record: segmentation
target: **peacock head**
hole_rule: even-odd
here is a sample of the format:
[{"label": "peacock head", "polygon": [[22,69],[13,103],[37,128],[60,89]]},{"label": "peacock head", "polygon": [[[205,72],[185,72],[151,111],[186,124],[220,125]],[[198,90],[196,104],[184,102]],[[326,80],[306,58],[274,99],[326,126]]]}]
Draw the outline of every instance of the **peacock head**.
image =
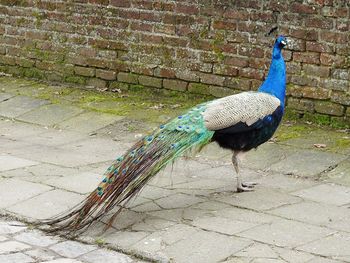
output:
[{"label": "peacock head", "polygon": [[275,42],[275,46],[279,47],[281,49],[285,47],[288,43],[287,38],[285,36],[279,35],[281,36],[278,36]]}]

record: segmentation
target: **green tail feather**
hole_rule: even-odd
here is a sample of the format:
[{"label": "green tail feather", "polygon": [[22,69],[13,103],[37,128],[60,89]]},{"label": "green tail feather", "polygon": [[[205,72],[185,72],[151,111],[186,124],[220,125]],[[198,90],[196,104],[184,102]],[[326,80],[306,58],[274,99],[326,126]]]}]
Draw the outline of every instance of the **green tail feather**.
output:
[{"label": "green tail feather", "polygon": [[[168,123],[160,126],[158,130],[140,140],[127,152],[122,156],[116,159],[106,172],[105,177],[96,190],[91,193],[83,202],[75,207],[68,213],[49,220],[43,223],[51,225],[52,232],[75,232],[83,229],[110,211],[116,206],[123,207],[132,197],[136,195],[149,180],[170,162],[181,155],[189,149],[200,148],[209,143],[214,133],[206,129],[203,122],[202,113],[205,109],[205,104],[201,104],[188,111],[185,115],[179,116]],[[110,220],[109,225],[111,225],[114,219],[120,211],[120,207],[114,214]]]}]

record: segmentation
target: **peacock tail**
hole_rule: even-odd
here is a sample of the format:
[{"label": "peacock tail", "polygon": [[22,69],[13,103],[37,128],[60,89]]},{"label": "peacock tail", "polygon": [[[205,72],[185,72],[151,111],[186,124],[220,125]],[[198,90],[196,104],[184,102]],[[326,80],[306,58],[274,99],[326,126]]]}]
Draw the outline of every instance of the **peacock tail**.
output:
[{"label": "peacock tail", "polygon": [[137,142],[123,155],[117,158],[107,170],[104,179],[92,193],[83,201],[71,210],[54,218],[47,220],[45,223],[51,226],[51,232],[66,232],[73,233],[87,227],[117,206],[119,207],[110,219],[108,223],[107,227],[111,225],[116,217],[131,198],[136,195],[149,180],[168,164],[187,151],[191,149],[200,149],[210,141],[214,133],[205,127],[202,114],[205,111],[207,103],[203,103],[191,109],[185,114],[177,117],[166,124],[162,125],[150,135],[146,136]]}]

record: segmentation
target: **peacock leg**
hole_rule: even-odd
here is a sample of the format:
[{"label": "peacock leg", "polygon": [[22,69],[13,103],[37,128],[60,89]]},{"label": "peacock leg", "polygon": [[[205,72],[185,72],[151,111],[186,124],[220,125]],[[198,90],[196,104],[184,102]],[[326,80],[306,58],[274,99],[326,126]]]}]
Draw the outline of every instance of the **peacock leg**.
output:
[{"label": "peacock leg", "polygon": [[237,174],[237,192],[240,192],[253,191],[253,189],[256,184],[257,183],[251,182],[242,183],[242,179],[241,175],[239,171],[239,163],[240,161],[238,156],[239,152],[234,152],[232,156],[232,163]]}]

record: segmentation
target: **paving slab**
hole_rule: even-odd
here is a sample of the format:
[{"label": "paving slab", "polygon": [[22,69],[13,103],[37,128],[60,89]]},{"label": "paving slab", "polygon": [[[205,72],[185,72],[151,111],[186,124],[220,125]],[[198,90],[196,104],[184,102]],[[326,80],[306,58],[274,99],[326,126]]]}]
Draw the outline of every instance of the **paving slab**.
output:
[{"label": "paving slab", "polygon": [[0,93],[0,102],[2,102],[7,100],[15,96],[16,95],[14,95],[7,93]]},{"label": "paving slab", "polygon": [[292,195],[286,193],[280,192],[275,189],[271,189],[267,188],[257,187],[254,192],[234,193],[225,193],[217,196],[216,199],[218,201],[230,204],[238,207],[247,208],[259,211],[269,210],[270,209],[279,207],[284,205],[296,203],[300,202],[302,199]]},{"label": "paving slab", "polygon": [[52,179],[45,181],[46,182],[44,183],[55,187],[74,192],[82,194],[87,194],[94,190],[98,184],[102,181],[104,175],[85,172],[77,174],[75,174]]},{"label": "paving slab", "polygon": [[350,158],[347,159],[340,163],[332,170],[326,173],[322,176],[322,180],[323,180],[350,187]]},{"label": "paving slab", "polygon": [[15,204],[51,190],[53,188],[46,185],[38,184],[25,181],[17,179],[0,179],[0,208],[4,208],[9,207],[14,208]]},{"label": "paving slab", "polygon": [[[49,262],[53,260],[57,255],[57,254],[47,249],[40,249],[34,248],[34,249],[26,251],[24,253],[29,256],[37,260],[46,262],[49,261]],[[59,258],[58,260],[60,260]]]},{"label": "paving slab", "polygon": [[51,129],[50,128],[34,136],[29,136],[21,139],[21,141],[25,142],[32,145],[58,146],[73,143],[80,140],[86,139],[90,138],[89,137],[83,134],[77,132],[53,129]]},{"label": "paving slab", "polygon": [[279,162],[272,165],[271,170],[285,174],[297,175],[304,177],[319,177],[319,174],[336,165],[347,158],[347,156],[343,155],[325,152],[308,150],[303,150],[296,153],[289,155],[283,160]]},{"label": "paving slab", "polygon": [[[248,246],[252,243],[251,241],[235,238],[230,237],[216,233],[204,231],[198,231],[184,240],[179,241],[163,250],[163,251],[168,257],[173,259],[176,262],[217,262],[223,260],[233,254],[243,249]],[[196,244],[196,249],[193,249],[193,244]]]},{"label": "paving slab", "polygon": [[68,241],[60,242],[60,243],[50,246],[50,249],[57,253],[58,254],[64,257],[71,258],[75,258],[92,251],[98,249],[98,247],[97,246],[81,244],[80,242],[72,241]]},{"label": "paving slab", "polygon": [[1,102],[0,105],[0,116],[2,116],[10,118],[14,118],[19,116],[25,113],[47,104],[49,104],[49,102],[45,100],[36,99],[24,96],[17,96],[5,101]]},{"label": "paving slab", "polygon": [[338,207],[322,203],[310,202],[304,202],[281,207],[273,210],[270,210],[269,213],[280,216],[290,219],[301,221],[306,223],[310,223],[321,226],[325,226],[329,228],[350,232],[350,209],[343,207]]},{"label": "paving slab", "polygon": [[84,113],[64,121],[60,122],[57,126],[62,129],[69,130],[77,131],[81,133],[88,134],[101,129],[111,124],[119,121],[123,119],[123,116],[118,116],[109,114],[93,112],[84,112]]},{"label": "paving slab", "polygon": [[324,184],[320,185],[298,191],[292,193],[293,195],[298,196],[302,198],[318,202],[334,205],[341,206],[346,204],[350,204],[350,187],[341,186],[337,185]]},{"label": "paving slab", "polygon": [[29,246],[23,243],[22,243],[15,241],[8,241],[6,242],[0,243],[0,254],[4,254],[13,252],[25,250],[29,248]]},{"label": "paving slab", "polygon": [[[28,218],[37,219],[46,219],[50,217],[54,216],[67,210],[76,204],[77,204],[85,198],[81,195],[61,190],[53,190],[42,194],[25,201],[19,203],[6,209],[9,211]],[[33,209],[34,206],[37,209]]]},{"label": "paving slab", "polygon": [[342,232],[332,235],[328,236],[318,240],[298,247],[300,250],[332,258],[342,260],[340,261],[350,262],[350,233],[340,233]]},{"label": "paving slab", "polygon": [[55,244],[59,242],[59,239],[54,237],[48,236],[44,236],[41,232],[35,231],[26,231],[28,232],[23,232],[13,237],[16,239],[16,240],[33,246],[40,247],[46,247]]},{"label": "paving slab", "polygon": [[0,119],[0,137],[5,138],[13,140],[20,140],[22,143],[22,139],[27,137],[31,138],[35,138],[35,136],[43,132],[47,131],[47,129],[41,126],[30,124],[19,122],[14,120],[4,119]]},{"label": "paving slab", "polygon": [[25,159],[3,154],[0,154],[0,171],[4,171],[16,169],[25,167],[32,166],[39,164],[39,163],[34,161]]},{"label": "paving slab", "polygon": [[86,262],[93,263],[97,262],[112,263],[130,263],[134,261],[129,257],[118,252],[99,249],[91,252],[81,257],[81,259],[85,261]]},{"label": "paving slab", "polygon": [[257,150],[253,150],[249,152],[241,157],[242,164],[244,167],[248,167],[252,169],[264,170],[269,171],[271,166],[274,164],[286,159],[290,155],[296,150],[292,148],[287,146],[281,145],[274,143],[265,143],[267,144],[260,145]]},{"label": "paving slab", "polygon": [[19,263],[17,262],[26,263],[31,263],[36,261],[31,257],[20,252],[15,253],[6,255],[0,255],[0,262],[5,263]]},{"label": "paving slab", "polygon": [[283,219],[279,219],[271,223],[259,226],[237,234],[239,236],[261,242],[277,246],[291,248],[302,245],[329,235],[336,232],[335,231],[322,227],[315,226],[307,224],[289,220]]},{"label": "paving slab", "polygon": [[45,126],[51,126],[58,123],[75,116],[83,112],[83,109],[77,107],[65,105],[50,104],[52,105],[47,105],[40,107],[22,115],[18,116],[17,119],[23,121],[37,124]]},{"label": "paving slab", "polygon": [[254,227],[258,225],[259,224],[248,222],[231,219],[219,217],[201,217],[203,218],[198,218],[193,221],[192,225],[200,228],[204,230],[212,231],[228,235],[233,235],[240,232],[247,230]]}]

